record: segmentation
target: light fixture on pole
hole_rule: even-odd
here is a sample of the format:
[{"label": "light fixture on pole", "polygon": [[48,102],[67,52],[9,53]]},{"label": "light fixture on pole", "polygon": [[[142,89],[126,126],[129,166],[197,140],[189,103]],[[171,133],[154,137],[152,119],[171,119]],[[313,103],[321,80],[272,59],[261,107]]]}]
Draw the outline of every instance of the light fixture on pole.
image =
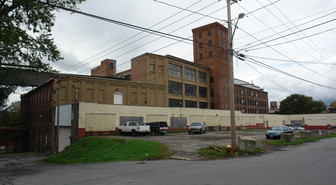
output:
[{"label": "light fixture on pole", "polygon": [[230,116],[231,126],[230,124],[231,130],[231,143],[232,151],[236,151],[236,140],[235,121],[235,110],[234,91],[234,83],[233,64],[233,38],[239,19],[243,18],[245,15],[244,13],[240,13],[238,17],[237,21],[235,25],[234,31],[232,34],[231,11],[230,5],[231,5],[230,0],[227,0],[227,5],[228,25],[228,33],[229,49],[228,47],[229,53],[229,78],[230,84],[229,84],[230,104]]}]

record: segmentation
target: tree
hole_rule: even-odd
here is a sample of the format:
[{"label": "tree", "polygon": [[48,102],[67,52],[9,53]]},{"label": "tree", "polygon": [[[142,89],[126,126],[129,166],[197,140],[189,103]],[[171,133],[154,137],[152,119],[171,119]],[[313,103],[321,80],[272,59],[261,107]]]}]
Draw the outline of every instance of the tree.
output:
[{"label": "tree", "polygon": [[331,103],[329,105],[330,108],[336,108],[336,101],[335,101]]},{"label": "tree", "polygon": [[314,100],[310,97],[304,95],[296,94],[292,94],[285,99],[280,102],[280,106],[279,113],[282,114],[305,114],[320,113],[324,110],[326,110],[326,106],[322,101],[318,101]]},{"label": "tree", "polygon": [[14,127],[19,125],[20,113],[20,101],[18,101],[11,103],[11,104],[7,109],[0,111],[0,126],[10,127]]},{"label": "tree", "polygon": [[[43,63],[43,59],[47,59],[54,62],[62,59],[62,58],[51,36],[51,30],[54,25],[55,20],[55,16],[54,12],[58,10],[56,7],[47,5],[36,0],[0,0],[0,68],[9,67],[22,68],[26,69],[27,67],[38,71],[51,72],[52,68],[49,64]],[[51,4],[67,8],[76,9],[77,4],[84,2],[86,0],[40,0]],[[1,93],[0,100],[2,106],[8,97],[8,92],[14,92],[15,88],[1,85],[0,90]],[[16,74],[10,74],[14,78]]]}]

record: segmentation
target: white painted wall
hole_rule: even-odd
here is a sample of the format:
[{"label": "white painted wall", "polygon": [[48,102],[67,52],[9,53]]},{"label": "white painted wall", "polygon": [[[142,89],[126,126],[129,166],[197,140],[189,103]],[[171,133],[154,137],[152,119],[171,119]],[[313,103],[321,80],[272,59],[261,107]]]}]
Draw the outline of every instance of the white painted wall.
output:
[{"label": "white painted wall", "polygon": [[[188,123],[189,124],[194,121],[205,121],[208,126],[230,126],[230,111],[224,110],[199,109],[187,108],[150,107],[146,106],[113,105],[111,105],[94,103],[80,102],[79,109],[79,128],[84,128],[88,131],[106,131],[115,130],[114,128],[119,125],[120,116],[127,116],[144,117],[144,122],[159,121],[167,121],[168,125],[170,125],[170,117],[187,117]],[[239,111],[236,111],[236,125],[239,126],[249,125],[249,124],[253,125],[257,123],[267,123],[270,127],[275,125],[290,124],[292,120],[300,120],[305,119],[305,124],[312,125],[326,125],[328,124],[336,126],[336,114],[318,114],[296,115],[285,115],[263,114],[244,114]]]},{"label": "white painted wall", "polygon": [[59,134],[60,134],[59,141],[59,146],[58,144],[59,150],[57,151],[62,151],[65,147],[70,145],[71,141],[70,139],[71,133],[71,127],[62,127],[64,126],[60,127]]}]

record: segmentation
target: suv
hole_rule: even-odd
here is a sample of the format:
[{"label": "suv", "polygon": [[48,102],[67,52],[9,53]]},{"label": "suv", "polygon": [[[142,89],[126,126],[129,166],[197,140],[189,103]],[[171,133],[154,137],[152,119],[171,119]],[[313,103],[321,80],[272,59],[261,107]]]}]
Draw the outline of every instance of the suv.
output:
[{"label": "suv", "polygon": [[164,135],[167,131],[168,133],[168,127],[167,122],[161,121],[163,122],[151,122],[143,124],[145,125],[149,125],[150,127],[150,132],[156,135],[157,133],[157,135],[161,134],[159,135]]},{"label": "suv", "polygon": [[206,133],[207,129],[207,127],[205,123],[206,122],[193,122],[193,124],[192,122],[188,128],[188,130],[189,134],[194,133]]}]

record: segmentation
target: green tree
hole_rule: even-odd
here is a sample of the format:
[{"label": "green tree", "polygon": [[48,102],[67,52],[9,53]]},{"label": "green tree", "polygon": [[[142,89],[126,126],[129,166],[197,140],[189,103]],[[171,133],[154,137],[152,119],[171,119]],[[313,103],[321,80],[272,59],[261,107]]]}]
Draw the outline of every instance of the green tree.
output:
[{"label": "green tree", "polygon": [[[58,10],[56,7],[47,5],[41,2],[47,2],[47,3],[68,8],[75,9],[77,5],[85,1],[86,0],[39,0],[42,1],[32,0],[0,0],[0,67],[30,68],[38,71],[51,72],[52,70],[51,66],[41,60],[46,59],[53,62],[62,59],[62,58],[51,36],[51,31],[55,21],[55,14],[54,12]],[[8,92],[14,92],[16,88],[2,85],[0,88],[0,107],[5,104],[8,97]],[[9,74],[14,78],[18,75],[15,74]]]},{"label": "green tree", "polygon": [[330,108],[336,108],[336,101],[335,101],[331,103],[329,105]]},{"label": "green tree", "polygon": [[7,109],[0,111],[0,126],[7,127],[14,127],[19,125],[20,117],[20,101],[18,101],[11,103],[11,104]]},{"label": "green tree", "polygon": [[285,99],[280,102],[280,106],[279,113],[282,114],[305,114],[320,113],[324,110],[326,110],[326,106],[322,101],[318,101],[314,100],[310,97],[304,95],[296,94],[292,94]]}]

